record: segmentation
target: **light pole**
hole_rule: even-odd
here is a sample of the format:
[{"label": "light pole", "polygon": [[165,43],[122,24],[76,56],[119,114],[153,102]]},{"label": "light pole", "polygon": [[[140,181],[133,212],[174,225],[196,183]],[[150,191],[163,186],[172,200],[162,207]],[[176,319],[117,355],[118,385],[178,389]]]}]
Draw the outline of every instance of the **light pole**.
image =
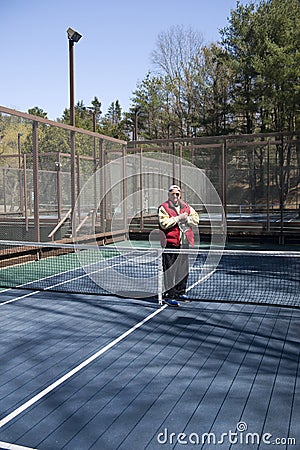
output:
[{"label": "light pole", "polygon": [[69,42],[69,65],[70,87],[70,125],[75,126],[75,114],[74,93],[74,43],[76,43],[81,39],[82,35],[75,31],[71,28],[69,27],[67,31],[67,34]]},{"label": "light pole", "polygon": [[[74,92],[74,43],[78,42],[82,36],[71,28],[69,27],[67,31],[67,34],[69,42],[69,64],[70,86],[70,125],[75,127],[75,115]],[[75,132],[71,130],[70,134],[71,166],[71,201],[72,219],[75,208],[76,200],[76,176],[75,145]]]}]

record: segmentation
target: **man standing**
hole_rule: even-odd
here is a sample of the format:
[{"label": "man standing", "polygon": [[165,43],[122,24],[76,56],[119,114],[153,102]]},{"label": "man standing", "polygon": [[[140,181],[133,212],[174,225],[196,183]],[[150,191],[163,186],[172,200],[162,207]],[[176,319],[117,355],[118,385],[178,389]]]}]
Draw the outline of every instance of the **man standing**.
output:
[{"label": "man standing", "polygon": [[168,192],[168,200],[160,205],[158,212],[159,227],[162,233],[161,245],[166,249],[162,255],[165,288],[164,301],[170,306],[180,306],[177,300],[180,299],[184,301],[188,301],[186,294],[185,296],[187,282],[189,271],[188,253],[174,252],[167,251],[173,249],[186,249],[194,246],[194,234],[192,227],[198,225],[199,221],[198,213],[189,205],[181,200],[181,188],[177,185],[171,185]]}]

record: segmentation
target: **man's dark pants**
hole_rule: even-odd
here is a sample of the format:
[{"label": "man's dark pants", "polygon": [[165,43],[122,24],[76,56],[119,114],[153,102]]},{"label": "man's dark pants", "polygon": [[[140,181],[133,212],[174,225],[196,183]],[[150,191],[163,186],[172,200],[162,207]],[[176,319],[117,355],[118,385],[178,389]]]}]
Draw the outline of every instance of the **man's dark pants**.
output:
[{"label": "man's dark pants", "polygon": [[[164,275],[165,293],[170,297],[175,297],[181,295],[185,293],[189,272],[189,259],[188,254],[179,251],[180,247],[167,246],[164,251],[162,255],[162,259]],[[168,250],[173,248],[179,252],[173,253],[169,253]],[[188,246],[183,246],[182,248],[188,248]]]}]

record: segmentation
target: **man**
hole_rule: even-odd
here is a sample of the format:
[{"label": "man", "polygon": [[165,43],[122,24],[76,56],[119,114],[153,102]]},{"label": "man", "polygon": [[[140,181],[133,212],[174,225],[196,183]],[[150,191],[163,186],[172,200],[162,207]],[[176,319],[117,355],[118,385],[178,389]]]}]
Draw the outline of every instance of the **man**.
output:
[{"label": "man", "polygon": [[181,188],[177,185],[171,185],[168,192],[168,200],[160,205],[158,212],[158,219],[162,237],[161,242],[162,246],[167,249],[162,255],[165,288],[164,301],[170,306],[180,306],[177,300],[180,299],[184,301],[188,301],[187,296],[185,295],[189,269],[189,265],[188,254],[177,252],[168,252],[168,249],[184,249],[194,246],[194,234],[192,227],[198,225],[199,221],[198,213],[189,205],[181,200]]}]

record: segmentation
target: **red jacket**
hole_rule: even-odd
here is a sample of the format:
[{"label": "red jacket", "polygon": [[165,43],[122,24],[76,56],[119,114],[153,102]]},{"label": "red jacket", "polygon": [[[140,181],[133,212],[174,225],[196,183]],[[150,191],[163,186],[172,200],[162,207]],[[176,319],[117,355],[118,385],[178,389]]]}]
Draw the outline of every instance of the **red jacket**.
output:
[{"label": "red jacket", "polygon": [[[180,241],[181,233],[178,224],[175,225],[167,229],[163,229],[160,227],[161,230],[164,234],[161,239],[161,243],[164,248],[165,245],[169,246],[180,247]],[[168,200],[161,205],[165,210],[168,213],[169,217],[175,217],[179,215],[174,207],[172,201]],[[193,230],[189,227],[187,227],[186,236],[189,243],[194,248],[194,234]],[[186,213],[190,214],[190,209],[189,205],[180,200],[180,213]]]}]

